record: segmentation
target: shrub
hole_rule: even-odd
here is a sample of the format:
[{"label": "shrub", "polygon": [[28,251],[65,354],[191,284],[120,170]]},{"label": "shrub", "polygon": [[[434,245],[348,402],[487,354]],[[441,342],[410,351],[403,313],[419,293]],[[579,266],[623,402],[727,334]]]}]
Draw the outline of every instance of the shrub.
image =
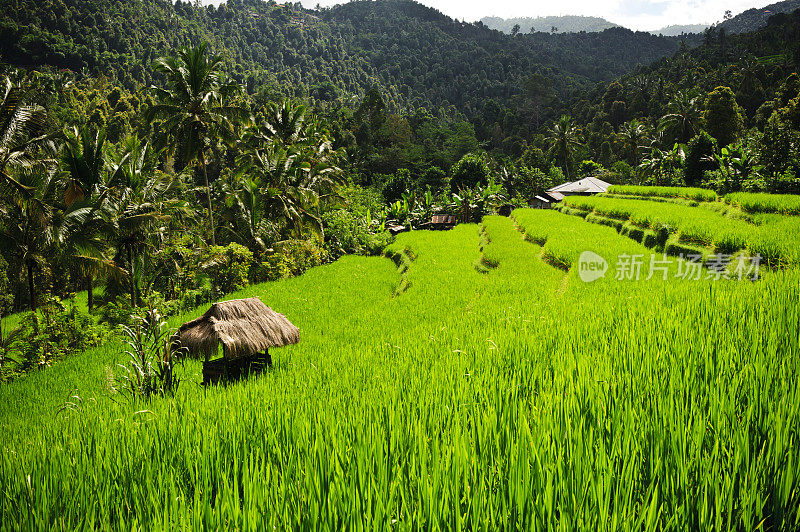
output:
[{"label": "shrub", "polygon": [[366,220],[360,218],[354,213],[348,210],[341,209],[324,213],[322,217],[325,235],[325,250],[333,259],[345,254],[358,254],[362,252],[364,243],[369,237]]},{"label": "shrub", "polygon": [[246,287],[248,283],[248,275],[253,259],[253,253],[244,246],[237,243],[231,243],[226,246],[211,246],[203,255],[201,259],[201,270],[210,280],[213,288],[221,293],[230,293]]},{"label": "shrub", "polygon": [[136,313],[136,308],[131,304],[131,300],[129,294],[120,294],[101,308],[101,316],[102,320],[114,326],[131,324],[131,317]]},{"label": "shrub", "polygon": [[368,197],[362,194],[346,194],[347,208],[333,210],[323,213],[321,217],[325,231],[325,251],[328,258],[335,259],[344,254],[363,254],[372,255],[381,253],[383,245],[391,235],[381,233],[373,234],[378,227],[373,225],[373,215],[377,213],[381,207],[379,203],[372,203]]},{"label": "shrub", "polygon": [[255,269],[253,276],[257,282],[270,281],[300,275],[309,269],[322,264],[326,256],[325,250],[315,241],[307,240],[289,240],[277,243],[274,247],[274,252],[266,257]]},{"label": "shrub", "polygon": [[795,172],[791,170],[787,170],[767,180],[767,188],[770,192],[780,194],[800,194],[800,178],[797,177]]},{"label": "shrub", "polygon": [[14,335],[13,353],[16,360],[11,366],[4,364],[3,378],[7,379],[40,368],[46,367],[75,353],[79,353],[91,347],[100,345],[110,334],[108,325],[96,325],[91,317],[77,311],[74,306],[68,310],[59,298],[52,296],[44,297],[37,312],[27,312],[22,316],[20,328]]},{"label": "shrub", "polygon": [[445,172],[437,166],[431,166],[423,174],[419,181],[419,189],[424,191],[428,186],[435,194],[440,192],[447,186],[447,177]]},{"label": "shrub", "polygon": [[521,166],[531,168],[538,169],[541,171],[546,172],[549,167],[547,157],[541,149],[534,146],[529,146],[525,151],[518,161]]},{"label": "shrub", "polygon": [[715,161],[710,159],[716,151],[717,144],[715,139],[705,132],[702,132],[690,140],[687,146],[685,164],[685,172],[684,177],[687,185],[692,186],[700,183],[703,179],[705,172],[716,169],[718,164]]},{"label": "shrub", "polygon": [[384,230],[373,234],[372,220],[370,214],[360,217],[355,213],[349,210],[340,209],[322,214],[322,220],[325,226],[325,257],[335,259],[346,254],[369,255],[379,255],[391,238],[390,234]]},{"label": "shrub", "polygon": [[634,180],[635,173],[632,167],[626,161],[617,161],[612,167],[608,177],[613,182],[625,184]]},{"label": "shrub", "polygon": [[181,237],[171,245],[157,252],[154,258],[156,264],[155,269],[162,273],[154,279],[152,289],[160,292],[168,299],[175,299],[182,298],[185,293],[195,289],[197,285],[196,275],[201,257],[201,252],[192,235],[186,235]]},{"label": "shrub", "polygon": [[383,183],[382,190],[382,195],[386,203],[391,203],[400,199],[403,193],[413,189],[413,184],[411,174],[409,170],[401,167],[394,175],[387,176],[387,180]]},{"label": "shrub", "polygon": [[550,188],[553,184],[549,175],[536,168],[520,167],[510,180],[504,184],[508,192],[513,195],[519,195],[527,201],[533,198],[535,195],[543,190]]},{"label": "shrub", "polygon": [[565,182],[566,180],[565,176],[561,168],[557,166],[551,166],[548,173],[549,182],[553,185],[558,185]]},{"label": "shrub", "polygon": [[470,153],[466,155],[454,165],[452,170],[451,189],[454,193],[462,189],[471,189],[478,185],[484,185],[488,182],[489,176],[489,168],[484,154]]},{"label": "shrub", "polygon": [[596,162],[589,160],[585,160],[580,163],[578,171],[580,176],[592,176],[605,171],[605,168],[600,164]]}]

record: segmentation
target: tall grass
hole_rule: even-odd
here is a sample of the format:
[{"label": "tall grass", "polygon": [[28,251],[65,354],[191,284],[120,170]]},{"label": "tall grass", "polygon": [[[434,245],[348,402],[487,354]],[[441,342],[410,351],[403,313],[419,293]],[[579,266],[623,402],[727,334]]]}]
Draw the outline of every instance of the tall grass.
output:
[{"label": "tall grass", "polygon": [[[103,382],[103,366],[117,359],[114,345],[87,353],[0,389],[0,508],[2,529],[59,528],[391,529],[791,530],[799,526],[800,487],[798,367],[800,363],[800,279],[796,271],[776,272],[758,283],[584,283],[541,260],[542,248],[524,240],[508,218],[486,218],[483,251],[498,266],[483,275],[473,267],[482,246],[478,226],[460,226],[449,232],[416,232],[401,234],[393,249],[413,251],[408,291],[395,293],[400,276],[389,259],[347,257],[297,278],[253,287],[232,297],[257,295],[301,327],[301,343],[274,352],[275,370],[230,386],[199,387],[199,363],[187,362],[176,397],[131,404],[111,400]],[[544,246],[567,250],[578,233],[560,227],[573,221],[602,231],[612,247],[631,243],[611,230],[554,212],[529,221],[525,231],[544,236]],[[84,399],[81,408],[58,416],[53,412],[74,387]]]}]

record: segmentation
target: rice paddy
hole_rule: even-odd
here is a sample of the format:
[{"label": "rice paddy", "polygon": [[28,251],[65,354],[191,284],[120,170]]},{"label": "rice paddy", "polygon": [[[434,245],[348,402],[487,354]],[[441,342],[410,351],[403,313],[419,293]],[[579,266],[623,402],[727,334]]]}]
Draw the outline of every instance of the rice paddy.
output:
[{"label": "rice paddy", "polygon": [[679,198],[697,201],[717,201],[718,197],[714,191],[700,188],[682,187],[663,187],[647,186],[625,185],[614,185],[609,190],[609,194],[614,195],[636,196],[650,198]]},{"label": "rice paddy", "polygon": [[[404,257],[400,269],[388,258],[346,257],[296,278],[251,287],[227,298],[258,296],[301,328],[301,343],[273,352],[274,370],[235,384],[201,388],[199,362],[188,360],[180,369],[182,381],[175,397],[130,404],[110,391],[108,375],[122,356],[121,345],[110,343],[0,388],[0,529],[102,528],[114,530],[184,528],[266,529],[699,530],[796,530],[800,525],[800,272],[790,267],[769,272],[757,282],[663,280],[616,282],[611,275],[591,284],[579,280],[575,262],[584,250],[607,257],[651,251],[613,229],[558,212],[517,210],[512,218],[486,217],[481,225],[460,225],[448,232],[403,232],[386,254]],[[703,209],[687,207],[703,225],[729,221],[747,232],[762,228]],[[630,212],[629,221],[652,226],[657,217]],[[684,232],[692,220],[664,217]],[[172,319],[175,327],[205,309]],[[617,200],[633,208],[648,202]],[[608,208],[603,216],[628,214]],[[57,413],[66,400],[75,407]]]},{"label": "rice paddy", "polygon": [[[730,213],[722,203],[704,204],[698,207],[651,201],[634,201],[612,197],[589,197],[575,196],[564,199],[563,206],[569,212],[588,217],[588,213],[623,222],[654,232],[673,236],[669,242],[661,242],[662,247],[677,254],[692,252],[692,245],[705,254],[713,253],[726,254],[746,253],[753,257],[758,253],[769,267],[792,267],[797,265],[800,258],[800,239],[796,238],[800,231],[800,218],[788,216],[771,217],[766,223],[756,224],[757,220],[750,220],[740,212]],[[723,210],[706,208],[705,205],[721,205]]]},{"label": "rice paddy", "polygon": [[738,207],[748,213],[774,213],[788,215],[800,215],[800,196],[792,195],[778,195],[758,193],[748,193],[741,192],[737,193],[732,193],[725,196],[725,202]]}]

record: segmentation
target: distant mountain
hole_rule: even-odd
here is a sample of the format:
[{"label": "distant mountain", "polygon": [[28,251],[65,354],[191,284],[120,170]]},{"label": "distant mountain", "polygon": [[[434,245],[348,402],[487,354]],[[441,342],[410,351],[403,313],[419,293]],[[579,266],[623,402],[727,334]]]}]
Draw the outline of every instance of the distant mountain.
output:
[{"label": "distant mountain", "polygon": [[656,35],[671,36],[679,36],[685,34],[694,34],[703,33],[709,26],[705,24],[687,24],[685,25],[672,25],[656,30],[649,31],[651,33]]},{"label": "distant mountain", "polygon": [[515,26],[519,25],[519,33],[530,33],[534,32],[559,33],[600,32],[607,29],[620,26],[602,18],[581,16],[549,16],[547,17],[522,17],[506,19],[495,17],[486,17],[480,20],[487,27],[510,34]]},{"label": "distant mountain", "polygon": [[756,8],[750,9],[732,18],[717,25],[717,27],[723,27],[729,33],[746,33],[758,30],[766,25],[769,18],[774,15],[784,13],[790,13],[800,8],[800,0],[786,0],[760,8]]},{"label": "distant mountain", "polygon": [[[485,17],[480,21],[488,27],[511,35],[514,26],[519,25],[519,33],[544,32],[551,33],[554,27],[556,33],[600,32],[606,29],[620,26],[602,18],[596,17],[574,16],[549,16],[547,17],[522,17],[505,19],[497,17]],[[735,34],[752,32],[764,27],[770,17],[777,14],[790,13],[800,8],[800,0],[785,0],[760,8],[752,8],[730,19],[714,25],[718,28],[723,27],[728,33]],[[701,34],[710,26],[706,24],[677,24],[650,31],[648,33],[670,37],[675,37],[686,34]]]}]

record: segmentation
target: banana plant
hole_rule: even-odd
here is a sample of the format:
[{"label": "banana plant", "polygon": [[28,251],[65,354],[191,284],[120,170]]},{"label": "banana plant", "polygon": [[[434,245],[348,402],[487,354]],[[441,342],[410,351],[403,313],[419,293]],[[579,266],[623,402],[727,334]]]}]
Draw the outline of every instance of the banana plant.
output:
[{"label": "banana plant", "polygon": [[400,224],[404,224],[407,220],[409,215],[408,203],[402,200],[398,200],[389,205],[389,215]]},{"label": "banana plant", "polygon": [[755,152],[748,147],[744,142],[739,143],[722,148],[719,153],[707,158],[714,161],[718,164],[724,179],[726,189],[732,191],[741,189],[742,183],[746,180],[760,177],[760,173],[763,169],[763,166],[759,164]]}]

